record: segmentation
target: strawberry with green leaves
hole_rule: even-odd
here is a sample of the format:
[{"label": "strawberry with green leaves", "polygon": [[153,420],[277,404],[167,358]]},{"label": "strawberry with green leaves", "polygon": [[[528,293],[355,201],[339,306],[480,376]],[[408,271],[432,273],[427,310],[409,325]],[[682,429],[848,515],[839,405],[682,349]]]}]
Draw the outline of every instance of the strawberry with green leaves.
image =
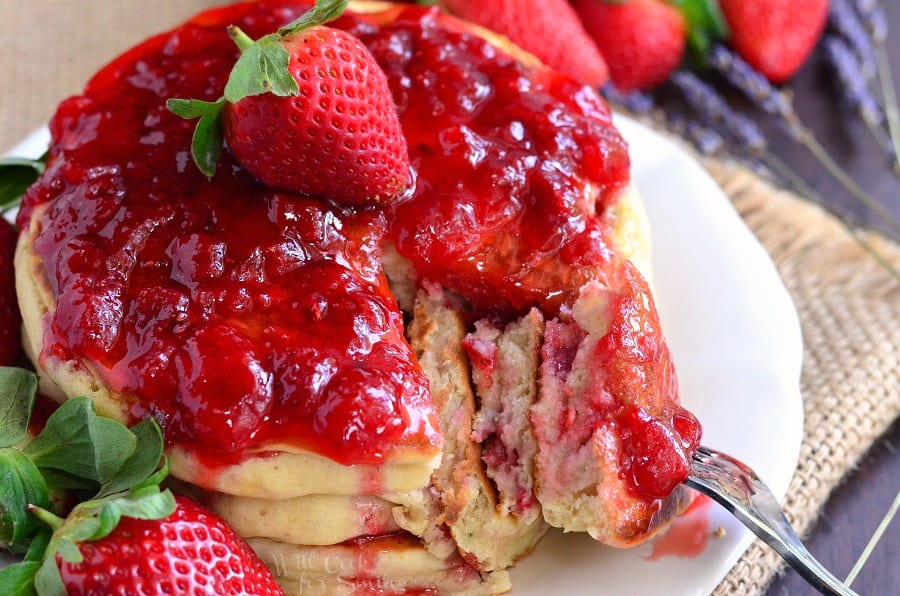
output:
[{"label": "strawberry with green leaves", "polygon": [[822,34],[828,16],[828,0],[718,0],[731,32],[730,44],[744,59],[773,82],[778,83],[786,81],[801,67],[814,48]]},{"label": "strawberry with green leaves", "polygon": [[[161,430],[151,418],[129,429],[119,423],[96,415],[89,397],[69,399],[49,416],[38,435],[32,438],[27,434],[37,391],[37,376],[18,368],[0,367],[0,478],[0,539],[11,552],[21,554],[23,561],[0,569],[0,593],[13,595],[112,594],[214,593],[219,594],[282,594],[271,574],[254,553],[224,522],[185,497],[176,496],[158,486],[168,473]],[[68,512],[61,504],[67,499],[53,498],[65,492],[81,501]]]},{"label": "strawberry with green leaves", "polygon": [[411,183],[408,149],[386,76],[362,42],[344,31],[322,26],[342,14],[348,0],[317,0],[315,7],[277,32],[254,41],[235,26],[228,32],[242,52],[230,75],[222,98],[215,102],[171,98],[167,104],[170,110],[184,118],[200,118],[191,148],[196,163],[207,176],[213,176],[224,139],[240,164],[256,178],[269,186],[353,205],[388,202],[403,192]]}]

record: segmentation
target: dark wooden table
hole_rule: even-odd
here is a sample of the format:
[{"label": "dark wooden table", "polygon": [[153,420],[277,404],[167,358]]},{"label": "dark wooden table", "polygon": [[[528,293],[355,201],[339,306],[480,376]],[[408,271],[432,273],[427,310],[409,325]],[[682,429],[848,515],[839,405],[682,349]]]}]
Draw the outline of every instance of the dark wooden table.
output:
[{"label": "dark wooden table", "polygon": [[[836,576],[845,578],[889,508],[900,487],[900,423],[895,422],[891,430],[874,447],[861,464],[833,494],[807,542],[810,549]],[[813,129],[817,137],[862,186],[878,199],[896,218],[900,219],[900,178],[892,172],[888,160],[862,122],[840,102],[838,88],[827,66],[817,54],[790,85],[795,91],[795,105],[805,123]],[[769,126],[774,142],[772,149],[808,181],[838,211],[855,215],[865,222],[876,223],[877,217],[859,205],[832,177],[828,176],[809,153]],[[900,594],[900,519],[895,519],[851,587],[862,595]],[[886,0],[881,3],[888,9],[891,31],[889,43],[894,79],[900,84],[900,1]],[[771,595],[792,595],[812,592],[796,573],[788,571],[777,578],[769,591]]]}]

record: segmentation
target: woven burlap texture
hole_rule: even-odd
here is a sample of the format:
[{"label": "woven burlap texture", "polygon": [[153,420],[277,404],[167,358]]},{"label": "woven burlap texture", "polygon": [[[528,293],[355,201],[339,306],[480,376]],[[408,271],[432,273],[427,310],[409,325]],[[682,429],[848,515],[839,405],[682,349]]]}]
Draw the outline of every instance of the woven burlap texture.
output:
[{"label": "woven burlap texture", "polygon": [[[794,301],[802,326],[805,349],[801,386],[804,403],[804,434],[798,466],[783,504],[788,517],[802,536],[811,526],[832,490],[862,457],[874,441],[900,416],[900,283],[878,264],[853,238],[834,217],[786,192],[775,188],[746,169],[733,163],[712,161],[705,164],[773,259]],[[782,565],[776,553],[757,540],[718,586],[715,596],[761,594]],[[877,236],[868,234],[867,241],[896,266],[900,267],[900,247]]]}]

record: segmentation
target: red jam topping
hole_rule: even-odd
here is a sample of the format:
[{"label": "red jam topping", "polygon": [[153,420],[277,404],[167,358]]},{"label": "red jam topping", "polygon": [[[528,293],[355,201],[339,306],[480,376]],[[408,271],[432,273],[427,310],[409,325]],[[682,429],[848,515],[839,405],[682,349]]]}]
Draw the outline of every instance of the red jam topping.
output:
[{"label": "red jam topping", "polygon": [[599,340],[594,356],[596,361],[604,370],[604,392],[616,397],[619,407],[615,414],[615,427],[622,443],[620,472],[632,493],[645,498],[660,499],[667,497],[690,473],[692,456],[699,445],[700,427],[695,417],[679,405],[676,372],[647,283],[631,264],[627,264],[611,283],[616,290],[611,296],[609,311],[612,315],[608,332]]},{"label": "red jam topping", "polygon": [[419,173],[414,197],[396,208],[390,231],[399,253],[412,261],[422,277],[432,278],[464,297],[477,311],[523,311],[536,304],[553,311],[606,263],[608,251],[604,227],[594,213],[601,213],[630,179],[627,146],[611,123],[608,108],[595,91],[545,67],[528,68],[482,39],[456,30],[437,10],[410,9],[400,15],[392,25],[372,31],[360,26],[354,32],[366,43],[386,73],[397,102],[414,169]]},{"label": "red jam topping", "polygon": [[[83,96],[64,101],[51,125],[54,140],[48,172],[29,192],[19,222],[26,225],[36,206],[47,203],[35,249],[44,262],[58,304],[46,330],[44,358],[82,359],[115,390],[133,398],[133,415],[158,417],[171,441],[223,455],[283,442],[308,448],[344,463],[379,463],[396,447],[439,444],[438,428],[424,377],[402,335],[402,319],[377,262],[381,243],[388,238],[414,266],[421,281],[432,280],[461,295],[476,313],[509,318],[536,304],[552,316],[588,279],[621,279],[622,261],[611,252],[602,215],[629,180],[626,144],[611,124],[608,109],[596,93],[544,67],[526,67],[431,8],[393,8],[387,17],[346,15],[333,24],[362,38],[388,75],[418,179],[413,194],[388,213],[351,210],[267,188],[250,178],[225,150],[215,178],[208,182],[189,161],[192,125],[168,112],[163,102],[172,96],[217,100],[238,53],[224,29],[234,23],[256,39],[298,16],[310,5],[289,0],[263,0],[207,11],[175,31],[149,40],[113,62],[91,81]],[[661,338],[658,330],[631,329],[628,313],[609,337],[609,353],[601,366],[621,373],[621,391],[643,390],[630,359]],[[643,481],[646,457],[667,456],[666,440],[654,436],[643,443],[632,441],[626,467],[637,491],[653,496],[661,488]],[[647,365],[661,371],[652,388],[678,409],[667,350],[650,350]],[[666,416],[651,421],[689,456],[698,428]],[[644,295],[627,284],[614,290],[633,302]],[[620,424],[637,432],[644,419],[622,416]]]},{"label": "red jam topping", "polygon": [[81,359],[114,390],[131,399],[134,417],[154,416],[162,423],[169,441],[227,460],[250,450],[277,444],[296,445],[346,464],[382,462],[398,449],[437,451],[441,439],[427,381],[403,335],[403,319],[380,268],[379,253],[385,223],[383,213],[346,211],[328,203],[266,188],[247,175],[225,151],[214,178],[208,181],[189,160],[193,123],[174,116],[164,106],[168,97],[194,97],[215,100],[237,56],[224,27],[235,22],[257,38],[302,12],[305,6],[262,3],[223,8],[133,49],[105,68],[89,83],[83,95],[63,102],[52,123],[53,147],[47,174],[29,191],[20,222],[25,224],[38,204],[47,204],[33,248],[43,260],[57,305],[46,327],[43,358]]}]

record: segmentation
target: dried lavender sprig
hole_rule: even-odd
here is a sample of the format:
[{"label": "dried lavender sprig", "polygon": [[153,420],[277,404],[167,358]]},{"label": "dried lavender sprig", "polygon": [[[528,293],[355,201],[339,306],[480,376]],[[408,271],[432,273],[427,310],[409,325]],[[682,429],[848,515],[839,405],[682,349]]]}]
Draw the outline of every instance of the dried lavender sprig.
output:
[{"label": "dried lavender sprig", "polygon": [[887,257],[875,248],[855,226],[846,221],[842,215],[838,213],[804,180],[798,175],[785,163],[772,153],[766,153],[763,157],[763,162],[787,183],[794,191],[833,214],[852,239],[890,274],[900,282],[900,272]]},{"label": "dried lavender sprig", "polygon": [[[884,8],[877,0],[855,0],[855,5],[875,46],[875,54],[879,86],[882,98],[890,136],[895,149],[900,149],[900,115],[889,56],[885,43],[888,35],[888,22]],[[900,151],[895,151],[895,159],[894,166],[896,171],[900,172]]]},{"label": "dried lavender sprig", "polygon": [[600,89],[601,94],[611,103],[615,104],[637,115],[647,115],[656,107],[654,98],[651,94],[640,91],[623,92],[610,82]]},{"label": "dried lavender sprig", "polygon": [[826,57],[843,85],[844,97],[851,107],[857,110],[864,121],[872,127],[880,127],[884,121],[884,115],[877,102],[870,92],[865,82],[858,76],[860,65],[858,58],[843,39],[833,35],[827,35],[822,42]]},{"label": "dried lavender sprig", "polygon": [[717,43],[711,49],[707,57],[708,65],[725,77],[729,82],[747,95],[749,99],[761,107],[764,111],[781,119],[788,123],[795,122],[797,118],[790,100],[784,93],[773,87],[765,76],[723,45]]},{"label": "dried lavender sprig", "polygon": [[857,55],[863,68],[862,73],[868,79],[874,77],[877,71],[877,66],[874,43],[859,15],[849,0],[829,0],[829,21],[832,28],[839,34],[846,39]]},{"label": "dried lavender sprig", "polygon": [[868,33],[873,42],[876,46],[885,42],[887,38],[888,28],[888,22],[885,10],[878,0],[855,0],[854,5],[863,22]]},{"label": "dried lavender sprig", "polygon": [[[702,117],[722,127],[730,136],[741,139],[744,148],[753,147],[752,154],[760,158],[801,194],[827,209],[828,205],[807,183],[779,158],[767,150],[767,143],[764,135],[755,122],[732,109],[714,88],[688,71],[677,71],[670,77],[670,81],[680,92],[690,106]],[[854,240],[894,276],[900,281],[900,272],[864,238],[860,232],[837,214],[839,220]],[[689,134],[690,122],[684,120],[680,115],[675,114],[668,117],[667,123],[671,129],[683,128],[685,134]]]},{"label": "dried lavender sprig", "polygon": [[703,81],[691,72],[678,70],[670,78],[670,82],[680,93],[691,107],[704,122],[718,126],[729,136],[739,143],[742,149],[751,155],[758,156],[767,149],[767,143],[764,135],[758,125],[749,118],[735,111],[718,93],[714,88]]},{"label": "dried lavender sprig", "polygon": [[701,154],[709,156],[716,155],[722,152],[725,146],[725,142],[722,136],[716,131],[695,121],[688,121],[685,132],[688,138]]},{"label": "dried lavender sprig", "polygon": [[894,85],[889,57],[886,46],[883,44],[878,46],[876,53],[881,91],[884,102],[886,118],[889,132],[895,150],[894,154],[895,158],[894,168],[896,172],[900,172],[900,108],[898,108],[897,95]]},{"label": "dried lavender sprig", "polygon": [[875,199],[860,186],[817,140],[813,134],[802,122],[787,97],[763,78],[745,61],[725,48],[718,46],[710,54],[709,64],[733,85],[767,112],[775,116],[777,120],[797,142],[805,146],[833,177],[859,201],[879,216],[886,225],[900,237],[900,222]]},{"label": "dried lavender sprig", "polygon": [[858,58],[843,39],[833,35],[827,35],[823,41],[823,47],[827,60],[834,70],[842,84],[844,92],[842,98],[848,105],[858,113],[876,140],[889,155],[893,155],[894,150],[882,127],[885,120],[884,115],[879,105],[865,81],[859,76],[860,66]]},{"label": "dried lavender sprig", "polygon": [[694,120],[688,118],[683,114],[666,110],[665,115],[665,125],[669,131],[688,140],[701,154],[709,156],[721,153],[725,147],[725,142],[723,138],[717,131]]}]

